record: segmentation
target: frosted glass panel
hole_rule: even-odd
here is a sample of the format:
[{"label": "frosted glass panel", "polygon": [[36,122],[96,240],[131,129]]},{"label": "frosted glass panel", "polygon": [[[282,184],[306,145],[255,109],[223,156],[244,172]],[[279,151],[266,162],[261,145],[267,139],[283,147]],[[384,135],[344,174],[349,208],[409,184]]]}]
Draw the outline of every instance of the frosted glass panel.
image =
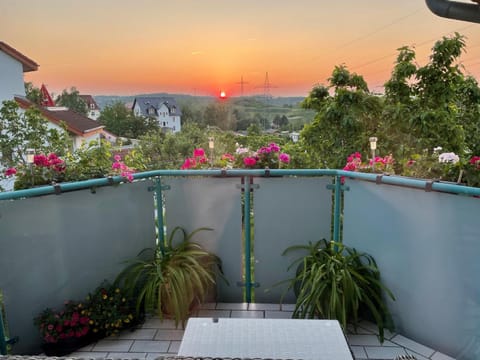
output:
[{"label": "frosted glass panel", "polygon": [[166,223],[168,233],[176,226],[181,226],[189,232],[199,227],[211,227],[214,231],[202,232],[198,233],[194,239],[222,259],[224,274],[231,285],[227,286],[221,279],[217,283],[218,300],[226,302],[243,302],[242,288],[236,285],[237,281],[242,281],[241,212],[240,189],[235,185],[240,184],[240,178],[164,178],[161,183],[170,185],[171,189],[164,192],[166,201]]},{"label": "frosted glass panel", "polygon": [[[293,245],[305,245],[323,238],[330,239],[331,207],[332,191],[325,187],[332,182],[331,178],[255,178],[255,183],[260,185],[259,189],[254,190],[254,214],[255,226],[254,244],[255,258],[255,281],[261,285],[255,291],[255,301],[260,302],[269,302],[278,303],[285,286],[272,287],[275,283],[294,276],[295,268],[287,273],[287,269],[293,260],[303,255],[301,252],[286,256],[281,255],[286,248]],[[294,293],[290,292],[283,302],[290,303],[295,303]],[[266,294],[265,289],[271,289]]]},{"label": "frosted glass panel", "polygon": [[38,352],[40,341],[38,330],[33,326],[33,317],[46,307],[60,306],[66,299],[81,300],[105,279],[113,280],[120,270],[125,266],[124,261],[135,257],[143,248],[155,246],[154,207],[153,194],[148,191],[151,181],[142,181],[137,183],[108,187],[98,187],[95,194],[88,190],[84,190],[13,201],[5,200],[0,202],[0,287],[4,293],[11,334],[20,336],[20,341],[14,348],[16,352],[32,354]]},{"label": "frosted glass panel", "polygon": [[344,228],[344,242],[374,256],[380,268],[383,280],[396,296],[396,302],[389,303],[399,332],[408,337],[459,359],[478,359],[480,347],[480,285],[478,278],[480,271],[480,230],[478,218],[480,211],[480,199],[449,194],[411,189],[352,180],[348,180],[349,191],[345,193]]}]

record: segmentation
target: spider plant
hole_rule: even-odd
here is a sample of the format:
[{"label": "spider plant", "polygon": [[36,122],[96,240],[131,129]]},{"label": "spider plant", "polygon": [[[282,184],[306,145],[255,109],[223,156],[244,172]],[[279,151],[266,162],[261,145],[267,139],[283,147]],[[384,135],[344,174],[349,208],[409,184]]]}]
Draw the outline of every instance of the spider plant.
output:
[{"label": "spider plant", "polygon": [[[191,241],[192,237],[199,232],[213,230],[209,228],[199,228],[188,234],[182,227],[176,227],[171,232],[163,248],[158,245],[154,248],[147,248],[141,251],[135,260],[130,261],[128,266],[117,276],[116,283],[121,284],[127,292],[136,298],[136,306],[137,312],[143,311],[147,313],[157,313],[162,320],[165,314],[174,318],[177,327],[180,322],[184,325],[193,307],[203,301],[207,293],[216,283],[216,267],[220,268],[220,259],[216,256],[205,250],[197,243]],[[181,234],[182,239],[174,241],[177,233]]]},{"label": "spider plant", "polygon": [[312,244],[289,247],[284,251],[284,255],[293,251],[307,251],[307,255],[295,260],[288,269],[297,266],[296,276],[288,281],[289,285],[285,293],[293,288],[297,298],[293,318],[316,318],[337,319],[346,331],[347,322],[353,324],[355,329],[360,315],[373,319],[377,325],[380,339],[383,343],[385,328],[393,331],[393,322],[382,292],[395,301],[392,292],[380,282],[380,272],[374,259],[371,255],[358,252],[353,248],[348,247],[343,244],[323,239]]}]

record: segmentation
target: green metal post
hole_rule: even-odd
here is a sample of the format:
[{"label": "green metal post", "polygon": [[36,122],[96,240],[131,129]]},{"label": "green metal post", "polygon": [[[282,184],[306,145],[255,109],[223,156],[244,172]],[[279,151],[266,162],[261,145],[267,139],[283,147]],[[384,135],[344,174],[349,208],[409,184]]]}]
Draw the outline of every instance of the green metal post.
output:
[{"label": "green metal post", "polygon": [[158,235],[158,239],[161,252],[164,253],[165,239],[164,228],[163,207],[162,186],[160,176],[156,180],[156,185],[155,189],[156,195],[157,219]]},{"label": "green metal post", "polygon": [[340,208],[341,196],[341,177],[339,176],[335,176],[334,199],[334,208],[333,231],[333,241],[338,242],[340,241],[340,218],[341,212],[340,213],[341,206]]},{"label": "green metal post", "polygon": [[252,289],[251,276],[251,258],[250,254],[251,248],[251,243],[250,208],[250,200],[251,202],[250,193],[250,182],[251,176],[245,176],[244,181],[244,220],[245,224],[244,228],[245,234],[245,278],[246,302],[249,303],[251,302],[251,293]]}]

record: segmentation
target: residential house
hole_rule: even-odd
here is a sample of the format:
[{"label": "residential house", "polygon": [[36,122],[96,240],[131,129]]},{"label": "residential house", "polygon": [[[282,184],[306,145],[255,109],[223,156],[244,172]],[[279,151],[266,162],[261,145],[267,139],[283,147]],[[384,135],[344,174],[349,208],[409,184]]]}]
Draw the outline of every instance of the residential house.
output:
[{"label": "residential house", "polygon": [[25,96],[24,80],[23,73],[38,70],[39,65],[35,62],[4,42],[0,41],[0,104],[4,101],[13,99],[15,95]]},{"label": "residential house", "polygon": [[161,128],[165,131],[178,132],[181,130],[181,111],[174,98],[168,97],[136,97],[132,106],[132,110],[135,116],[140,116],[153,118],[157,120],[160,128]]},{"label": "residential house", "polygon": [[87,115],[90,119],[95,120],[99,119],[100,113],[100,109],[98,105],[94,99],[91,95],[79,95],[82,100],[86,103],[88,111]]},{"label": "residential house", "polygon": [[[104,126],[99,124],[98,122],[73,111],[65,107],[38,107],[45,119],[49,121],[49,127],[59,129],[61,128],[61,123],[65,124],[68,131],[73,140],[73,149],[77,149],[85,142],[107,138],[108,134],[104,134]],[[15,96],[15,100],[23,110],[37,105],[34,104],[24,97]]]}]

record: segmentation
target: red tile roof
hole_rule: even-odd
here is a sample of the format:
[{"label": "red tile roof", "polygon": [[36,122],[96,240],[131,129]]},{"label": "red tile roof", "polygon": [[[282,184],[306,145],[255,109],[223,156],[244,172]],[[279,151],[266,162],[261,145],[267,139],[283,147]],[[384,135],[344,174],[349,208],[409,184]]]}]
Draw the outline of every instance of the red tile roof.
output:
[{"label": "red tile roof", "polygon": [[27,72],[34,71],[38,70],[39,65],[34,61],[24,55],[17,50],[10,46],[4,42],[0,41],[0,50],[12,57],[21,63],[22,63],[23,68],[23,72]]},{"label": "red tile roof", "polygon": [[62,122],[66,124],[69,131],[77,135],[84,136],[91,132],[105,128],[96,121],[92,120],[85,116],[70,110],[50,110],[46,108],[36,106],[36,105],[25,98],[16,96],[15,99],[22,109],[27,109],[33,106],[38,108],[42,114],[50,121],[58,125]]}]

